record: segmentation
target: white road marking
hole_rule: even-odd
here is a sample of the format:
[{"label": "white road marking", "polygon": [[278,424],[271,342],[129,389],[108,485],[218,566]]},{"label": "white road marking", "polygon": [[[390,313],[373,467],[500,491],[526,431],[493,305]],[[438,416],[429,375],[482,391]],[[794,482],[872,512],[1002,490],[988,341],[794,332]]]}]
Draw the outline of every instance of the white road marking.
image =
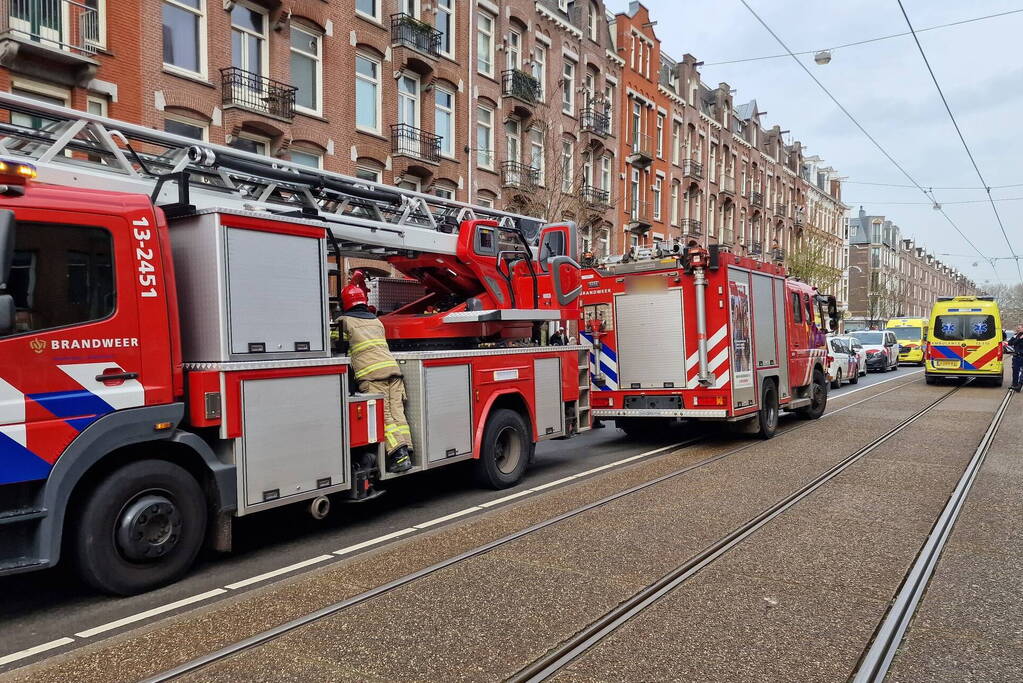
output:
[{"label": "white road marking", "polygon": [[226,589],[234,590],[248,586],[287,573],[321,562],[328,560],[333,559],[333,555],[322,555],[313,558],[242,580],[225,586]]},{"label": "white road marking", "polygon": [[888,382],[906,378],[906,377],[924,372],[924,370],[920,369],[904,374],[900,374],[896,376],[870,384],[870,385],[842,392],[840,395],[836,395],[834,398],[839,398],[886,383]]},{"label": "white road marking", "polygon": [[496,499],[481,503],[479,507],[484,508],[490,507],[533,493],[533,489],[525,489],[509,495]]},{"label": "white road marking", "polygon": [[567,477],[566,477],[533,487],[528,491],[536,492],[556,486],[570,481],[577,478],[579,475],[572,475]]},{"label": "white road marking", "polygon": [[458,517],[463,516],[472,512],[483,510],[480,506],[474,506],[453,513],[418,524],[413,526],[417,529],[422,529],[430,527]]},{"label": "white road marking", "polygon": [[2,666],[59,647],[72,643],[74,639],[69,637],[65,637],[0,657],[0,666]]},{"label": "white road marking", "polygon": [[348,554],[367,547],[411,533],[417,530],[415,527],[409,527],[404,529],[361,542],[333,552],[333,554],[338,556]]},{"label": "white road marking", "polygon": [[148,610],[131,615],[75,634],[77,637],[84,638],[90,637],[170,611],[227,593],[222,587],[207,592],[195,595]]}]

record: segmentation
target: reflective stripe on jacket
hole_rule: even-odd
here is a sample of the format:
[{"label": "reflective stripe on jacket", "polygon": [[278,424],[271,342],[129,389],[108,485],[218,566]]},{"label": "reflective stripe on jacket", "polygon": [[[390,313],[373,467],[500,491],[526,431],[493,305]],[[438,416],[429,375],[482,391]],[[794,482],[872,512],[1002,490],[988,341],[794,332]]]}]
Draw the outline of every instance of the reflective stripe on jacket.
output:
[{"label": "reflective stripe on jacket", "polygon": [[380,380],[401,375],[400,368],[389,350],[383,324],[375,317],[367,317],[348,315],[342,315],[341,320],[345,337],[349,342],[349,351],[356,380]]}]

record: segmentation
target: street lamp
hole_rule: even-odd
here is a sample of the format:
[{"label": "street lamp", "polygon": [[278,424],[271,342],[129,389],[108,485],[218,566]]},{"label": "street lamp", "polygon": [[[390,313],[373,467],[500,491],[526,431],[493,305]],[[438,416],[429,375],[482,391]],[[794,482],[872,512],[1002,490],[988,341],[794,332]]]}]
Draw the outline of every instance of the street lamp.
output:
[{"label": "street lamp", "polygon": [[831,50],[822,50],[815,53],[814,58],[815,62],[819,65],[825,65],[831,62]]}]

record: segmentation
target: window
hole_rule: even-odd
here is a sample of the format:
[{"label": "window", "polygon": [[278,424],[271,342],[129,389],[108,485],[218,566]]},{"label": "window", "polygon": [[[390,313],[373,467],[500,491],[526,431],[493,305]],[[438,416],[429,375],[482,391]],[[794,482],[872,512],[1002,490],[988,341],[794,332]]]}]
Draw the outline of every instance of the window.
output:
[{"label": "window", "polygon": [[600,185],[600,189],[610,195],[612,184],[612,161],[610,156],[604,156],[601,160]]},{"label": "window", "polygon": [[206,141],[208,138],[208,130],[207,125],[203,122],[185,117],[167,114],[165,117],[164,124],[164,129],[166,132],[200,141]]},{"label": "window", "polygon": [[576,64],[570,60],[566,59],[564,63],[563,80],[563,112],[573,116],[574,110],[574,99],[575,95],[574,90],[575,74]]},{"label": "window", "polygon": [[100,228],[44,223],[20,223],[16,234],[14,257],[6,292],[13,296],[16,308],[14,334],[52,329],[106,318],[114,312],[116,299],[112,266],[112,241],[108,232]]},{"label": "window", "polygon": [[318,153],[292,148],[290,151],[290,158],[292,162],[312,168],[322,168],[322,155]]},{"label": "window", "polygon": [[662,179],[663,178],[657,177],[654,182],[652,189],[653,217],[656,221],[661,219]]},{"label": "window", "polygon": [[[237,2],[231,11],[232,65],[255,76],[263,76],[267,70],[266,65],[266,30],[267,16],[262,12]],[[250,89],[262,91],[263,87],[261,82],[253,79],[245,85]]]},{"label": "window", "polygon": [[444,199],[453,200],[455,199],[455,192],[454,188],[443,185],[435,185],[433,188],[433,194]]},{"label": "window", "polygon": [[631,173],[630,190],[631,188],[631,215],[634,221],[639,216],[640,197],[640,171],[633,166]]},{"label": "window", "polygon": [[677,121],[673,121],[672,128],[671,157],[672,163],[676,164],[676,165],[680,163],[681,142],[681,136],[682,124]]},{"label": "window", "polygon": [[671,183],[670,209],[669,207],[670,217],[670,221],[672,225],[679,225],[679,204],[681,189],[679,181],[675,180]]},{"label": "window", "polygon": [[299,26],[292,24],[291,29],[291,83],[298,89],[295,95],[295,105],[298,110],[318,114],[322,111],[322,81],[321,36],[317,33]]},{"label": "window", "polygon": [[505,123],[506,149],[506,161],[516,162],[520,162],[521,158],[521,122],[515,118],[508,118]]},{"label": "window", "polygon": [[659,113],[657,119],[657,130],[656,153],[658,158],[664,158],[663,150],[664,142],[665,115]]},{"label": "window", "polygon": [[606,115],[608,118],[609,130],[613,130],[612,123],[613,114],[615,106],[615,85],[609,82],[606,82],[604,90],[604,97],[606,101]]},{"label": "window", "polygon": [[493,208],[495,199],[489,195],[480,194],[477,198],[477,204],[482,207],[489,208]]},{"label": "window", "polygon": [[532,70],[532,74],[539,84],[540,99],[544,100],[546,92],[546,72],[547,48],[538,42],[533,49]]},{"label": "window", "polygon": [[357,165],[355,174],[356,178],[373,182],[378,183],[382,182],[382,171],[378,168],[365,165]]},{"label": "window", "polygon": [[642,104],[638,101],[633,99],[632,112],[632,128],[633,152],[638,152],[640,149],[640,137],[642,130]]},{"label": "window", "polygon": [[494,17],[481,11],[477,16],[477,68],[480,73],[489,76],[494,76]]},{"label": "window", "polygon": [[162,7],[162,20],[163,62],[166,67],[205,77],[205,0],[164,0]]},{"label": "window", "polygon": [[86,40],[90,44],[102,47],[106,45],[106,0],[83,0],[82,4],[95,12],[95,26],[89,26],[83,22],[82,31]]},{"label": "window", "polygon": [[990,315],[974,314],[947,314],[936,316],[934,328],[932,333],[937,339],[945,341],[987,341],[995,338],[996,333],[1002,334],[996,327],[994,317]]},{"label": "window", "polygon": [[494,166],[494,133],[493,129],[494,115],[494,110],[480,106],[477,110],[477,139],[476,143],[477,151],[477,165],[482,168],[493,170]]},{"label": "window", "polygon": [[441,54],[449,57],[453,57],[455,48],[455,21],[454,4],[455,0],[436,0],[436,7],[437,12],[435,28],[440,32],[440,41],[439,50]]},{"label": "window", "polygon": [[375,20],[379,21],[379,4],[377,0],[356,0],[355,4],[356,12],[369,17]]},{"label": "window", "polygon": [[562,147],[562,158],[561,162],[562,180],[562,191],[566,193],[571,193],[573,186],[573,143],[568,140],[563,140]]},{"label": "window", "polygon": [[[17,80],[11,90],[12,94],[60,106],[69,106],[70,90],[47,84]],[[18,112],[11,112],[10,119],[12,124],[28,128],[39,129],[54,121],[37,115],[30,115]]]},{"label": "window", "polygon": [[356,127],[376,133],[380,132],[380,84],[379,80],[380,64],[377,60],[361,54],[356,54]]},{"label": "window", "polygon": [[519,70],[521,65],[521,54],[522,36],[520,32],[512,29],[508,34],[507,43],[505,48],[506,60],[506,68],[509,69]]},{"label": "window", "polygon": [[536,128],[532,128],[529,133],[530,147],[530,165],[537,170],[538,182],[539,186],[544,186],[545,182],[545,151],[543,130]]},{"label": "window", "polygon": [[231,147],[243,151],[255,154],[268,155],[270,140],[256,135],[245,133],[240,133],[233,138],[229,145]]},{"label": "window", "polygon": [[454,109],[455,97],[452,92],[439,88],[435,88],[435,134],[440,137],[440,153],[445,156],[454,157],[454,150],[455,111]]},{"label": "window", "polygon": [[801,324],[803,320],[801,300],[798,292],[793,292],[791,295],[792,307],[793,323],[797,324]]},{"label": "window", "polygon": [[420,105],[419,100],[420,82],[418,76],[411,72],[404,72],[397,78],[397,123],[417,129],[421,127],[420,122]]},{"label": "window", "polygon": [[89,95],[87,99],[87,110],[90,114],[107,117],[108,115],[108,107],[109,101],[105,96]]},{"label": "window", "polygon": [[591,41],[598,42],[598,8],[596,4],[591,3],[589,8],[588,19],[588,34]]}]

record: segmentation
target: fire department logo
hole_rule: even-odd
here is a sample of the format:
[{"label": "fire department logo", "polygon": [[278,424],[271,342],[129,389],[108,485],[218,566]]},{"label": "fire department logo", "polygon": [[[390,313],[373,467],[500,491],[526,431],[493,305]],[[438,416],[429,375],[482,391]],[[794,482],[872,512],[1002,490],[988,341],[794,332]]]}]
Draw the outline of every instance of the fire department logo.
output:
[{"label": "fire department logo", "polygon": [[38,354],[43,352],[46,347],[46,343],[44,339],[36,338],[30,341],[29,344],[32,350]]}]

